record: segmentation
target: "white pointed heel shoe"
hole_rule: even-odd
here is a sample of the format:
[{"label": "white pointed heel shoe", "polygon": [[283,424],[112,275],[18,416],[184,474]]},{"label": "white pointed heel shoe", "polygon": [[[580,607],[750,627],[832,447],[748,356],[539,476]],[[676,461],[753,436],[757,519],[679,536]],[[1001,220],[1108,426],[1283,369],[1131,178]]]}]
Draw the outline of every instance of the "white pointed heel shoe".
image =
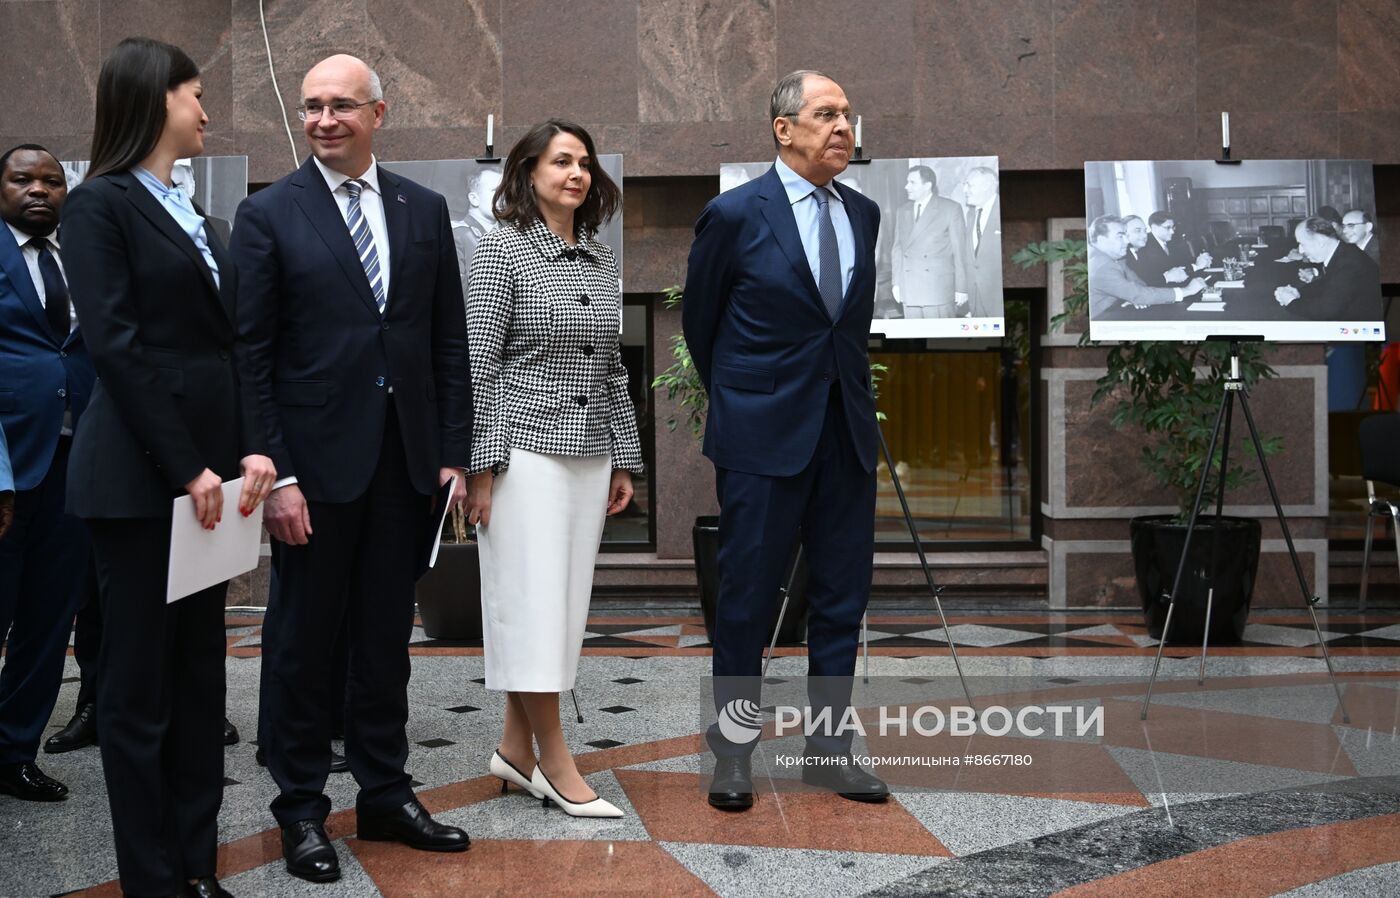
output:
[{"label": "white pointed heel shoe", "polygon": [[544,799],[544,795],[532,782],[531,778],[527,776],[502,756],[498,751],[494,751],[491,757],[489,768],[491,774],[502,780],[501,794],[507,792],[509,784],[514,784],[527,791],[534,797],[538,799]]},{"label": "white pointed heel shoe", "polygon": [[623,811],[600,797],[582,804],[571,802],[563,797],[551,784],[541,767],[537,764],[532,776],[533,789],[541,793],[543,806],[547,808],[552,801],[564,810],[568,815],[576,817],[611,818],[619,818],[624,816]]}]

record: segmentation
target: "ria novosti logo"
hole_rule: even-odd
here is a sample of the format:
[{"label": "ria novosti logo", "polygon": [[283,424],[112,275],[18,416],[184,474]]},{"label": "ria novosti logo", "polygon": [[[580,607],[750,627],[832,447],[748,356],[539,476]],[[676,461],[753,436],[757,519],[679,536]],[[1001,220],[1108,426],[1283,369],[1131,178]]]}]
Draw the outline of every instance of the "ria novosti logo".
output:
[{"label": "ria novosti logo", "polygon": [[758,738],[762,729],[762,717],[760,707],[751,700],[741,698],[732,700],[723,706],[718,714],[717,725],[723,737],[731,743],[746,744]]}]

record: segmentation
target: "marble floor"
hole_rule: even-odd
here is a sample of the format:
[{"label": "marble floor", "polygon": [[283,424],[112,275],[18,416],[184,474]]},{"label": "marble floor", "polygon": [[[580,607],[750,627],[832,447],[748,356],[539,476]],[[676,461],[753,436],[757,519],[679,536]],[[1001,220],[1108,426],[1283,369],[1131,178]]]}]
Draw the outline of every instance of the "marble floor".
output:
[{"label": "marble floor", "polygon": [[[286,875],[268,803],[274,795],[271,779],[253,760],[261,617],[228,615],[228,712],[245,740],[227,749],[219,876],[236,896],[640,895],[812,896],[1288,896],[1292,898],[1400,894],[1400,613],[1323,614],[1321,624],[1347,711],[1337,705],[1310,620],[1302,613],[1256,613],[1241,645],[1211,649],[1205,685],[1196,684],[1199,648],[1168,648],[1147,725],[1137,719],[1155,648],[1136,615],[1110,612],[950,613],[951,636],[964,672],[982,695],[999,684],[1104,708],[1110,726],[1101,740],[1061,740],[1048,747],[1070,759],[1093,758],[1089,783],[1063,790],[1014,774],[969,776],[950,788],[928,789],[892,774],[895,796],[884,805],[862,805],[797,787],[763,763],[781,750],[782,739],[765,738],[756,753],[757,805],[743,816],[717,812],[705,804],[701,690],[710,665],[704,628],[694,614],[612,610],[591,619],[576,690],[584,722],[566,713],[565,731],[594,790],[627,812],[619,821],[574,820],[514,790],[505,796],[484,769],[502,720],[500,696],[485,691],[480,645],[443,643],[414,632],[409,768],[420,798],[438,819],[467,828],[474,846],[462,855],[434,855],[354,838],[354,779],[333,774],[327,788],[335,807],[328,824],[344,873],[335,885],[309,885]],[[0,799],[0,896],[120,895],[97,748],[39,758],[42,769],[70,785],[71,798],[53,806]],[[938,686],[957,682],[945,635],[935,618],[890,610],[871,612],[869,673],[874,682]],[[776,681],[805,673],[801,647],[779,648],[769,675]],[[73,711],[77,670],[70,657],[53,727],[64,723]]]}]

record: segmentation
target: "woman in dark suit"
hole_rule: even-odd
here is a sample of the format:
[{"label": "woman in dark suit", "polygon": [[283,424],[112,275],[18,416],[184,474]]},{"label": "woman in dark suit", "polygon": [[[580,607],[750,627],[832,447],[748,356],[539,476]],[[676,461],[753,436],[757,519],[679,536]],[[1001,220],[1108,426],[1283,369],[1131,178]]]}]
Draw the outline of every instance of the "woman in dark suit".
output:
[{"label": "woman in dark suit", "polygon": [[276,481],[253,394],[240,386],[235,318],[236,271],[211,226],[170,180],[175,159],[201,154],[205,124],[198,68],[181,49],[148,39],[126,39],[111,53],[99,73],[91,168],[64,208],[63,235],[71,295],[100,380],[75,435],[69,470],[68,511],[85,519],[91,533],[100,584],[103,631],[96,714],[122,888],[127,895],[227,895],[215,878],[223,768],[225,582],[167,605],[165,599],[173,499],[189,494],[201,525],[212,530],[222,517],[222,481],[243,475],[239,512],[250,515]]}]

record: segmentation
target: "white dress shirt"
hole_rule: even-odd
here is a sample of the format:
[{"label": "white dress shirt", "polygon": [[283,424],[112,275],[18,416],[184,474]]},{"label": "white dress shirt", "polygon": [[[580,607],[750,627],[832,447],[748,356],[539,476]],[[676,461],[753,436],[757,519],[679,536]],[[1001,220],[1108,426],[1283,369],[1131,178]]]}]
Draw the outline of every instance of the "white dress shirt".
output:
[{"label": "white dress shirt", "polygon": [[[389,244],[383,201],[377,170],[377,162],[372,155],[370,167],[358,178],[367,185],[361,192],[360,207],[369,227],[375,245],[385,297],[389,297],[391,268]],[[352,178],[328,168],[313,156],[315,164],[325,180],[340,211],[342,218],[348,220],[350,197],[343,185]]]},{"label": "white dress shirt", "polygon": [[[47,298],[42,274],[39,268],[39,252],[37,248],[26,244],[33,236],[6,223],[19,246],[42,306],[47,310]],[[66,281],[66,271],[63,264],[56,230],[45,238],[49,249]],[[75,307],[70,303],[69,315],[70,321],[70,334],[77,325]]]},{"label": "white dress shirt", "polygon": [[[779,158],[775,166],[792,208],[797,228],[814,280],[820,285],[819,218],[820,209],[815,193],[818,188],[795,172]],[[842,282],[843,298],[854,275],[855,251],[853,229],[842,199],[833,183],[826,186],[829,196],[828,211],[836,235]]]}]

